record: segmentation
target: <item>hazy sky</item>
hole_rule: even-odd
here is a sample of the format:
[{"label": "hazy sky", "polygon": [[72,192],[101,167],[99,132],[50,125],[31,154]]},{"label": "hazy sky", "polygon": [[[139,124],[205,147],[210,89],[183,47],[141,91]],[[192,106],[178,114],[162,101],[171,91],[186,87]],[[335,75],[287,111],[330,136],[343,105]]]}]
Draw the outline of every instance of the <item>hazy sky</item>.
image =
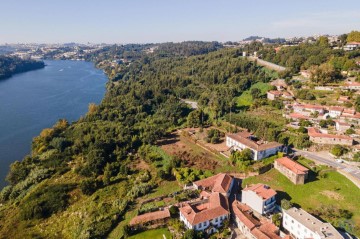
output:
[{"label": "hazy sky", "polygon": [[26,42],[49,43],[77,42],[108,43],[136,43],[199,40],[236,41],[251,35],[274,37],[283,37],[322,34],[338,34],[360,29],[360,0],[263,0],[126,0],[0,0],[0,43],[17,43]]}]

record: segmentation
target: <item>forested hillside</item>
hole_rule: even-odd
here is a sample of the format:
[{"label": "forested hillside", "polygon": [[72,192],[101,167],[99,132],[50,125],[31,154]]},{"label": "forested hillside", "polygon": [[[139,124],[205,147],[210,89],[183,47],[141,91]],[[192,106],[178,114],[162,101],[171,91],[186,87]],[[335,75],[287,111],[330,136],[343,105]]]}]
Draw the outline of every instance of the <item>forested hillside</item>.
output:
[{"label": "forested hillside", "polygon": [[14,74],[28,71],[42,68],[45,66],[44,62],[40,61],[30,60],[25,60],[17,57],[13,57],[3,56],[0,55],[0,79],[11,77]]},{"label": "forested hillside", "polygon": [[[269,81],[270,79],[262,68],[241,58],[238,50],[221,49],[216,51],[210,46],[206,54],[188,56],[189,43],[177,46],[176,54],[165,56],[161,53],[148,54],[139,52],[138,58],[129,65],[122,65],[112,72],[114,76],[107,85],[107,94],[100,105],[90,104],[87,115],[71,125],[65,120],[60,120],[51,128],[43,130],[33,141],[31,154],[22,161],[12,164],[7,180],[11,183],[1,191],[0,198],[0,238],[103,238],[122,222],[126,211],[131,211],[141,197],[149,193],[167,180],[171,179],[172,170],[182,166],[182,162],[175,158],[163,158],[150,150],[150,146],[176,128],[186,126],[186,120],[191,110],[178,98],[186,98],[198,100],[201,108],[206,112],[207,120],[214,121],[229,112],[231,108],[235,109],[232,99],[258,81]],[[148,171],[133,164],[139,158],[154,166],[155,171]],[[111,53],[104,51],[91,57],[95,61]],[[127,226],[120,226],[125,235]],[[205,52],[202,50],[193,54]]]}]

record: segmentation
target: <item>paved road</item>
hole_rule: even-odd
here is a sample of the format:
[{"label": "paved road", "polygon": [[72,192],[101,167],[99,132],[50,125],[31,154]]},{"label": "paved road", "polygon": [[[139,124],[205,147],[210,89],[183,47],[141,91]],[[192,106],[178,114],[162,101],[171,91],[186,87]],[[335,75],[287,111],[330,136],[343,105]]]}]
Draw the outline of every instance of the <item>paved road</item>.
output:
[{"label": "paved road", "polygon": [[360,182],[360,169],[355,166],[353,166],[343,163],[339,163],[329,158],[327,158],[321,157],[311,152],[299,150],[300,149],[295,149],[297,150],[294,150],[296,155],[301,155],[308,158],[313,160],[318,161],[325,164],[338,169],[348,174],[349,174],[355,178]]}]

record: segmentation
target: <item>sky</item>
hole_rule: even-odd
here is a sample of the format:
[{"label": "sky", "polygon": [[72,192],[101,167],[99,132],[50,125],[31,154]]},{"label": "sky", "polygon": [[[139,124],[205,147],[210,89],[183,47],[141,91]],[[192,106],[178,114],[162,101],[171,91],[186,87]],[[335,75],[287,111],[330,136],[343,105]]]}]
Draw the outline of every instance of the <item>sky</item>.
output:
[{"label": "sky", "polygon": [[189,40],[220,41],[238,41],[249,36],[256,35],[274,38],[281,37],[306,36],[320,34],[328,34],[332,35],[346,33],[352,30],[360,30],[360,0],[271,0],[130,0],[0,0],[0,44],[7,43],[62,43],[69,42],[88,43],[136,43],[179,42]]}]

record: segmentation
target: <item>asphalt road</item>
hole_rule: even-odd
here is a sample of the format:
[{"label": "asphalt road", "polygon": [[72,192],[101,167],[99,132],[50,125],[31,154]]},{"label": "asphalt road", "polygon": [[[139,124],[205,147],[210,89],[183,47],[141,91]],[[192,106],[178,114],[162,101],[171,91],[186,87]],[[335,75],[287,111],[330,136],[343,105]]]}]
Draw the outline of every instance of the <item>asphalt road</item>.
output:
[{"label": "asphalt road", "polygon": [[300,155],[316,161],[318,161],[327,165],[338,169],[353,176],[355,178],[360,182],[360,169],[355,166],[353,166],[343,163],[339,163],[331,159],[321,157],[311,152],[299,150],[300,149],[297,149],[293,151],[295,151],[295,155]]}]

